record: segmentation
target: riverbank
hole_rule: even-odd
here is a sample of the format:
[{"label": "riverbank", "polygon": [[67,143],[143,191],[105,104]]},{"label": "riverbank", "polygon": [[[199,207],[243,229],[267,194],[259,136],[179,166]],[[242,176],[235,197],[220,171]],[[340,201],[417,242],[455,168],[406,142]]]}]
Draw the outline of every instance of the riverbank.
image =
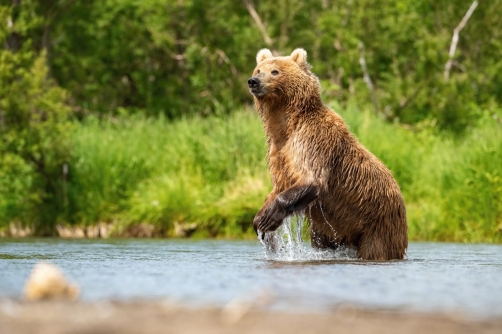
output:
[{"label": "riverbank", "polygon": [[376,334],[381,333],[391,334],[447,333],[499,333],[502,329],[502,319],[473,319],[464,314],[442,314],[402,313],[380,310],[366,310],[344,305],[328,312],[318,313],[267,312],[262,310],[244,309],[238,305],[221,308],[188,308],[166,302],[154,301],[142,301],[127,303],[110,302],[90,303],[45,302],[33,303],[9,300],[0,300],[0,333],[52,333],[182,333],[186,334],[205,333],[340,333]]},{"label": "riverbank", "polygon": [[[157,238],[166,236],[166,231],[161,227],[151,224],[146,223],[132,224],[120,224],[114,223],[101,222],[91,225],[81,225],[59,224],[55,226],[56,232],[55,236],[66,239],[80,239],[84,238],[91,239],[124,238]],[[18,223],[10,223],[4,230],[0,230],[0,237],[9,238],[22,238],[34,236],[34,229],[29,226],[24,226]],[[198,227],[198,223],[183,223],[174,222],[174,231],[171,232],[171,237],[180,238],[190,237]]]}]

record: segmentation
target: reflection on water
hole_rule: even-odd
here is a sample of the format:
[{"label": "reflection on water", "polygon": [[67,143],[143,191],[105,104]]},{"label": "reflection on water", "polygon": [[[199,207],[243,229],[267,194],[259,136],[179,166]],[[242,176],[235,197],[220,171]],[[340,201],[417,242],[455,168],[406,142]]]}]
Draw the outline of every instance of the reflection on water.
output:
[{"label": "reflection on water", "polygon": [[332,258],[287,261],[268,258],[260,242],[168,240],[124,239],[116,240],[0,239],[0,297],[21,298],[24,283],[35,264],[43,259],[57,264],[69,279],[81,286],[81,299],[88,301],[111,299],[127,300],[139,298],[167,298],[189,304],[222,306],[237,298],[251,298],[266,291],[274,296],[273,302],[266,307],[273,309],[308,310],[328,310],[341,303],[347,302],[366,307],[379,307],[404,310],[437,311],[461,311],[474,316],[502,316],[502,246],[481,244],[411,243],[408,252],[408,261],[367,262],[348,257],[344,260]]}]

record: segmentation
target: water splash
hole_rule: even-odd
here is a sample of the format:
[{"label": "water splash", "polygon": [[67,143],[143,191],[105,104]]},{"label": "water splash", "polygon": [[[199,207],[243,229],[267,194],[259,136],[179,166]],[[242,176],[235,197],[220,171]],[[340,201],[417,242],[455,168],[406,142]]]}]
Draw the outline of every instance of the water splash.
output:
[{"label": "water splash", "polygon": [[323,260],[353,260],[357,259],[357,253],[355,249],[341,246],[335,250],[328,249],[324,250],[311,248],[310,242],[304,242],[304,228],[306,225],[306,219],[304,215],[295,215],[286,218],[281,226],[276,231],[265,233],[259,232],[258,237],[259,241],[263,245],[265,253],[265,257],[269,260],[289,262],[297,262]]}]

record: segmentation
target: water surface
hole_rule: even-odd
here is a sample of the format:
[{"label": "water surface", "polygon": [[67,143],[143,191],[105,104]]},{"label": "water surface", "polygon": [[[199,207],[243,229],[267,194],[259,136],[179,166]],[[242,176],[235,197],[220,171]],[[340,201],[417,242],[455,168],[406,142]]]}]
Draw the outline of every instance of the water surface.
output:
[{"label": "water surface", "polygon": [[407,260],[386,262],[366,262],[353,259],[345,255],[331,258],[298,260],[271,260],[259,242],[205,240],[207,241],[133,239],[123,240],[0,239],[0,298],[21,298],[23,286],[34,265],[42,260],[54,263],[62,269],[69,279],[81,287],[81,300],[88,301],[106,300],[159,299],[165,298],[188,304],[223,306],[236,298],[251,299],[265,294],[274,297],[266,307],[274,309],[324,311],[346,302],[369,308],[386,308],[404,310],[462,312],[474,316],[502,316],[502,245],[427,243],[410,243]]}]

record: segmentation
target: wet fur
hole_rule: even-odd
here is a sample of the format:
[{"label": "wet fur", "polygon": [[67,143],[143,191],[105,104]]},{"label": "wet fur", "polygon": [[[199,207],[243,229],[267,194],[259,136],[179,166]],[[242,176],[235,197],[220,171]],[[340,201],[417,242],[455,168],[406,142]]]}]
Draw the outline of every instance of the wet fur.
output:
[{"label": "wet fur", "polygon": [[[403,259],[408,243],[406,213],[401,191],[391,172],[353,136],[340,116],[322,103],[318,78],[311,73],[304,49],[297,49],[288,57],[275,57],[266,49],[260,51],[257,56],[258,64],[252,76],[260,81],[260,88],[253,91],[255,104],[266,131],[268,147],[268,162],[274,188],[267,197],[263,206],[254,219],[255,230],[272,231],[278,228],[284,218],[295,212],[304,213],[310,223],[312,246],[319,248],[335,248],[341,245],[356,247],[360,258],[370,260]],[[279,71],[278,76],[271,73],[275,70]]]}]

